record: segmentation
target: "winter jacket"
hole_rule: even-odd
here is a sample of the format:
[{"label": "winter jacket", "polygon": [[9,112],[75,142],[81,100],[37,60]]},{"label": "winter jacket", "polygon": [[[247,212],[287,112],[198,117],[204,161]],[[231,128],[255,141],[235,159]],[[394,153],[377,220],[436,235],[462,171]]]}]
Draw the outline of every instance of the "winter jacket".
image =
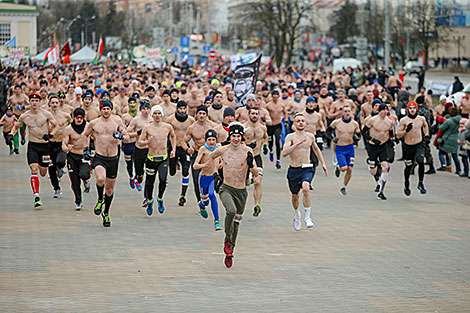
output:
[{"label": "winter jacket", "polygon": [[443,151],[447,153],[457,153],[458,145],[457,141],[459,133],[459,122],[462,117],[459,115],[452,117],[448,118],[439,128],[442,134],[441,138],[444,140],[444,144],[439,148]]}]

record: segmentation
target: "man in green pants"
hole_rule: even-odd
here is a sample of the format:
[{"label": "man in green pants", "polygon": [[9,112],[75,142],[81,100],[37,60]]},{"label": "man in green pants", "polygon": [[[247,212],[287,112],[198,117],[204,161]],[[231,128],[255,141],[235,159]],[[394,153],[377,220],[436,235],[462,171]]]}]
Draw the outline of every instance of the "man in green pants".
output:
[{"label": "man in green pants", "polygon": [[225,231],[226,235],[224,243],[225,261],[226,268],[231,268],[233,261],[233,250],[235,246],[239,225],[242,220],[247,197],[246,184],[246,179],[247,171],[250,170],[254,178],[258,176],[258,170],[255,164],[252,149],[242,143],[243,137],[245,130],[243,125],[237,122],[234,122],[229,125],[229,134],[230,144],[217,149],[211,153],[211,158],[214,159],[221,157],[223,162],[224,176],[224,182],[220,189],[219,195],[224,207],[226,211],[225,222]]}]

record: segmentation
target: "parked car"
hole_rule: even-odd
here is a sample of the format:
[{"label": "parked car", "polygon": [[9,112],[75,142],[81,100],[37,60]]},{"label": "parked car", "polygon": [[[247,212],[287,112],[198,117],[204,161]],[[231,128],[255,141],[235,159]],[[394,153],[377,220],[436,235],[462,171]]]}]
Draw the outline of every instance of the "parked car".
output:
[{"label": "parked car", "polygon": [[409,61],[404,65],[403,70],[404,74],[418,74],[420,70],[420,66],[421,68],[423,66],[422,62],[416,61]]}]

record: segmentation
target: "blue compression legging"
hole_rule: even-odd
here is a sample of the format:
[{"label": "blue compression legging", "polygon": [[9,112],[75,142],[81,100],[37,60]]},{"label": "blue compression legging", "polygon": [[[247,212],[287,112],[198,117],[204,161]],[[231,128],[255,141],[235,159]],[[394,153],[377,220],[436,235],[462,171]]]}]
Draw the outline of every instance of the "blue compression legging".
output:
[{"label": "blue compression legging", "polygon": [[219,220],[218,208],[218,204],[217,199],[215,195],[214,184],[214,178],[215,177],[211,176],[200,175],[199,178],[199,183],[201,195],[201,201],[202,203],[205,207],[209,205],[209,200],[210,200],[212,212],[215,220]]}]

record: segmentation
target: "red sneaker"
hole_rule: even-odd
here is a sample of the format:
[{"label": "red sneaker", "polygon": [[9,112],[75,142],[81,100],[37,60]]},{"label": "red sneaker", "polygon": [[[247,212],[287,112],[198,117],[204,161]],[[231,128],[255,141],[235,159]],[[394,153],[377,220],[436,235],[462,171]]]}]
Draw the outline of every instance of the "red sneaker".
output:
[{"label": "red sneaker", "polygon": [[233,252],[233,245],[231,240],[229,239],[225,239],[224,246],[224,253],[227,255],[231,255]]},{"label": "red sneaker", "polygon": [[224,262],[226,267],[229,268],[231,268],[233,264],[233,256],[231,255],[226,255]]}]

